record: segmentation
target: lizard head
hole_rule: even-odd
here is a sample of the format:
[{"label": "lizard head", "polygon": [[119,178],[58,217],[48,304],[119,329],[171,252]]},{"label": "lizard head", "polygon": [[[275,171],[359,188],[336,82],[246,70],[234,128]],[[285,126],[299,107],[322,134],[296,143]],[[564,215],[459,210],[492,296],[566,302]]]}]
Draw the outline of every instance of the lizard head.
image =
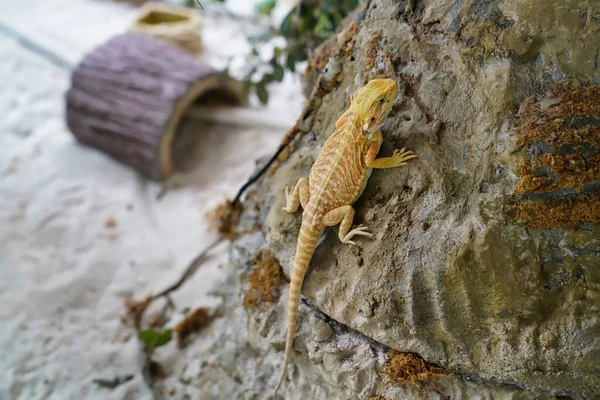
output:
[{"label": "lizard head", "polygon": [[398,91],[398,84],[393,79],[375,79],[370,81],[363,87],[357,91],[352,101],[351,108],[362,125],[363,131],[367,136],[378,131],[390,112]]}]

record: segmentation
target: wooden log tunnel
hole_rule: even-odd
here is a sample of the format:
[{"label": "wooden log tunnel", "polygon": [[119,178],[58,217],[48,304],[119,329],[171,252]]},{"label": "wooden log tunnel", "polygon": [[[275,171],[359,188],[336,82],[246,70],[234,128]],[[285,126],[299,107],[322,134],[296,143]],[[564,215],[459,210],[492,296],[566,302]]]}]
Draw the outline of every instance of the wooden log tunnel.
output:
[{"label": "wooden log tunnel", "polygon": [[241,82],[224,76],[205,62],[167,43],[141,34],[128,33],[113,38],[87,55],[73,73],[71,86],[66,95],[66,115],[68,127],[80,142],[107,153],[116,159],[132,167],[149,179],[164,180],[174,172],[172,148],[179,123],[190,105],[206,93],[217,93],[238,103],[243,97],[243,86]]}]

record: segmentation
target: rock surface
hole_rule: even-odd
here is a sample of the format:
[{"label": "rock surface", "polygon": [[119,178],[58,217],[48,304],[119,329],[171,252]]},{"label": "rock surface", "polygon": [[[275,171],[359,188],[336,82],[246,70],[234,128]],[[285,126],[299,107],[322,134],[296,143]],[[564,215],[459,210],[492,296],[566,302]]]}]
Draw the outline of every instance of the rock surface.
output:
[{"label": "rock surface", "polygon": [[[385,140],[381,155],[389,155],[393,148],[408,147],[420,157],[399,170],[375,170],[362,197],[356,204],[356,222],[368,224],[376,234],[376,240],[362,240],[358,249],[340,244],[336,228],[328,229],[314,257],[302,291],[321,312],[376,341],[397,350],[417,353],[427,361],[482,382],[497,382],[519,386],[523,395],[536,391],[580,399],[600,397],[600,241],[599,176],[596,169],[600,140],[600,106],[594,85],[599,85],[600,5],[591,1],[548,2],[544,0],[522,1],[435,0],[431,1],[370,1],[364,13],[352,53],[338,61],[344,66],[339,83],[315,113],[312,130],[295,141],[295,151],[259,188],[255,200],[261,204],[262,229],[271,248],[289,275],[300,219],[279,210],[284,203],[284,187],[305,176],[351,95],[372,77],[393,77],[400,83],[400,96],[383,130]],[[309,381],[328,365],[313,365],[305,358],[315,327],[307,329],[304,321],[297,336],[291,382]],[[332,367],[322,389],[334,398],[347,398],[330,383],[341,374]],[[283,328],[283,305],[266,329],[268,335]],[[352,374],[354,397],[368,384]],[[460,379],[447,387],[458,387]]]},{"label": "rock surface", "polygon": [[[424,384],[407,385],[390,384],[388,379],[380,374],[390,357],[390,349],[362,334],[332,320],[305,300],[300,305],[299,329],[296,337],[294,361],[290,368],[289,379],[284,385],[278,396],[272,396],[277,380],[285,343],[284,312],[287,302],[286,289],[274,304],[268,304],[264,307],[243,309],[240,305],[248,289],[248,275],[255,266],[253,256],[267,246],[261,233],[257,232],[237,239],[230,254],[231,272],[228,279],[212,294],[223,299],[221,310],[223,317],[214,322],[209,346],[204,346],[198,360],[180,376],[192,398],[211,399],[260,399],[267,398],[296,400],[311,399],[417,399],[425,397],[432,400],[453,399],[508,399],[531,400],[543,398],[540,392],[527,392],[515,386],[483,381],[475,377],[450,374],[427,380]],[[245,227],[251,226],[255,221],[247,211]]]}]

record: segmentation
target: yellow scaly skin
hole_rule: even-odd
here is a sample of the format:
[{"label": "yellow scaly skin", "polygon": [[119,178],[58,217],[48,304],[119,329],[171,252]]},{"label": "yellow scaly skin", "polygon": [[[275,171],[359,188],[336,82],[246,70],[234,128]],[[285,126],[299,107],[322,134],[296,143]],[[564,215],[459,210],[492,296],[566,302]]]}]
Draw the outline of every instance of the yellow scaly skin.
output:
[{"label": "yellow scaly skin", "polygon": [[300,179],[292,190],[286,187],[286,206],[282,209],[291,213],[298,211],[300,204],[303,208],[302,221],[298,239],[289,292],[288,309],[288,328],[283,366],[275,392],[276,394],[283,381],[291,354],[297,319],[301,287],[318,239],[325,227],[340,224],[339,237],[342,243],[356,245],[352,238],[358,236],[374,237],[368,227],[361,225],[351,230],[355,212],[352,205],[362,193],[373,168],[392,168],[406,165],[406,161],[416,157],[412,151],[395,150],[391,157],[375,158],[383,141],[380,127],[390,112],[398,90],[397,83],[391,79],[376,79],[371,81],[356,93],[348,110],[338,119],[334,133],[327,139],[321,152],[313,165],[308,179],[304,178]]}]

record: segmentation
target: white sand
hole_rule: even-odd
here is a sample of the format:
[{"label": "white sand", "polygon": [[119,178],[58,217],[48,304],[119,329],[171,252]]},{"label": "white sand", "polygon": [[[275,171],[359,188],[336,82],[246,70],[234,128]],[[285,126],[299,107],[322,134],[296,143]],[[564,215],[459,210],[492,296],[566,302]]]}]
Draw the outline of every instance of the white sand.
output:
[{"label": "white sand", "polygon": [[[64,123],[64,93],[69,86],[70,71],[61,64],[74,64],[90,49],[126,28],[136,13],[128,3],[86,0],[32,0],[25,2],[2,0],[0,18],[0,305],[0,399],[143,399],[153,397],[139,373],[143,357],[133,329],[123,326],[118,316],[123,313],[122,301],[126,295],[143,296],[176,280],[189,261],[216,236],[206,230],[205,212],[235,192],[254,168],[254,159],[272,153],[285,130],[212,125],[205,133],[199,166],[185,181],[186,185],[167,194],[160,202],[155,199],[161,185],[145,181],[138,174],[97,151],[77,144]],[[213,258],[174,297],[179,314],[185,307],[214,306],[219,301],[207,293],[224,278],[225,246],[220,256]],[[206,55],[216,64],[244,51],[247,46],[236,24],[225,18],[205,20]],[[302,105],[298,76],[292,76],[271,91],[273,100],[265,115],[291,125]],[[91,379],[136,373],[135,379],[113,390],[96,387]],[[195,358],[192,350],[173,350],[171,358],[181,363]],[[108,218],[114,218],[118,226],[106,227]]]}]

